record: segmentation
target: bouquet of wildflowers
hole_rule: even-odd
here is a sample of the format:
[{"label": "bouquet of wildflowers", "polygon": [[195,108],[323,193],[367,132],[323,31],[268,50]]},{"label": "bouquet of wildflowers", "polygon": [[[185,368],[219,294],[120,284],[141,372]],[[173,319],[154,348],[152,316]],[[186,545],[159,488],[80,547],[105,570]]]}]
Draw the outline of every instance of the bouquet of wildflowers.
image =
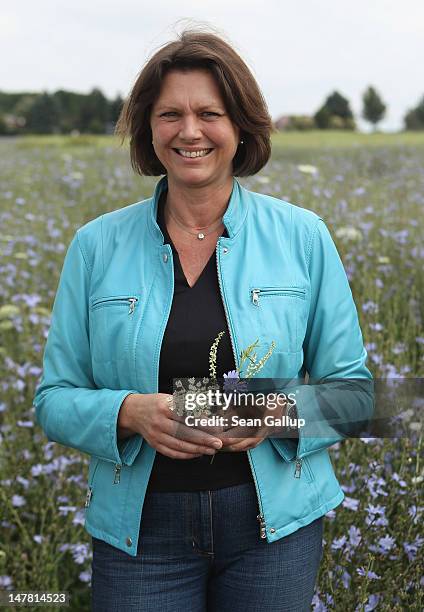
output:
[{"label": "bouquet of wildflowers", "polygon": [[[256,350],[259,344],[259,339],[240,352],[240,364],[237,369],[224,374],[224,392],[231,393],[247,392],[247,383],[244,379],[252,378],[261,370],[274,351],[276,344],[272,340],[269,350],[259,360]],[[203,395],[209,391],[218,391],[219,387],[216,375],[216,370],[217,350],[220,341],[225,332],[221,330],[211,346],[209,353],[209,377],[205,377],[201,380],[193,378],[187,379],[185,386],[181,380],[175,380],[174,401],[174,413],[179,416],[184,416],[187,412],[185,405],[185,399],[187,393]],[[198,405],[189,412],[195,417],[202,416],[211,416],[214,412],[214,405],[209,404],[205,406]]]}]

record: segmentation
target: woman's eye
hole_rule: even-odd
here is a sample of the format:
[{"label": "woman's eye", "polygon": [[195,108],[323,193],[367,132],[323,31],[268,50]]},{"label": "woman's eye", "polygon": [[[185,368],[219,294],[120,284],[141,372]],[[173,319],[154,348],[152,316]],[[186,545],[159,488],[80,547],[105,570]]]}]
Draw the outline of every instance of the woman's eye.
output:
[{"label": "woman's eye", "polygon": [[174,112],[169,111],[169,112],[162,113],[160,116],[163,117],[161,116],[176,115],[176,113]]},{"label": "woman's eye", "polygon": [[209,115],[215,116],[219,116],[218,113],[206,111],[206,112],[202,113],[204,114],[207,115],[211,116]]}]

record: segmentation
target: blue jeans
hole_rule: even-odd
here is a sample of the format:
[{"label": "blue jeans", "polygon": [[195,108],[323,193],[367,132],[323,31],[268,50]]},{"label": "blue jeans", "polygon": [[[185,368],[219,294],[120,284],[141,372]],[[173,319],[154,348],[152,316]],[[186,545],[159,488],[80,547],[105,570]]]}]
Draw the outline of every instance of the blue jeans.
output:
[{"label": "blue jeans", "polygon": [[298,612],[310,610],[317,573],[322,553],[322,517],[295,532],[272,543],[260,538],[257,498],[254,483],[248,483],[211,491],[179,492],[147,492],[144,503],[137,556],[133,557],[93,536],[92,587],[92,611],[97,612],[133,611],[146,612]]}]

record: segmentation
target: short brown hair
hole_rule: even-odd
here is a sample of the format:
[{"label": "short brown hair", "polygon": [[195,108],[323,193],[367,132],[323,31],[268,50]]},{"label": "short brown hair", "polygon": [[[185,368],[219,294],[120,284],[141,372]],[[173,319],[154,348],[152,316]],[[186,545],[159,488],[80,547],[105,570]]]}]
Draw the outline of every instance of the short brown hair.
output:
[{"label": "short brown hair", "polygon": [[152,134],[150,126],[150,116],[152,107],[159,96],[164,77],[171,70],[182,70],[205,69],[209,71],[217,83],[230,119],[240,128],[240,137],[244,144],[240,144],[233,159],[233,176],[249,176],[258,172],[269,160],[271,153],[271,132],[275,131],[265,100],[254,77],[245,63],[228,42],[212,33],[190,29],[178,34],[178,39],[167,44],[159,49],[143,67],[129,95],[124,104],[115,128],[115,134],[122,136],[122,142],[129,135],[131,164],[137,174],[155,176],[166,174],[166,170],[156,155],[152,143]]}]

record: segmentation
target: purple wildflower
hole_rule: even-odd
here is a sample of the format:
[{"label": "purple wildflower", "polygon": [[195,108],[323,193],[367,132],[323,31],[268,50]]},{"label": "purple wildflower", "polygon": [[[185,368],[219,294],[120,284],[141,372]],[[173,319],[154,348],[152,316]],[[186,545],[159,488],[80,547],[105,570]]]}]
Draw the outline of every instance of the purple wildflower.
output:
[{"label": "purple wildflower", "polygon": [[366,603],[364,608],[364,612],[371,612],[376,608],[378,604],[380,599],[380,595],[378,594],[371,594],[368,599]]},{"label": "purple wildflower", "polygon": [[19,475],[16,477],[16,481],[23,485],[23,486],[26,490],[29,486],[29,480],[24,478]]},{"label": "purple wildflower", "polygon": [[26,502],[24,498],[22,496],[18,495],[13,495],[12,498],[12,505],[15,507],[20,507],[26,504]]},{"label": "purple wildflower", "polygon": [[351,510],[356,511],[358,510],[359,504],[359,500],[346,496],[345,497],[343,501],[343,507],[345,507]]},{"label": "purple wildflower", "polygon": [[90,557],[90,553],[88,545],[84,543],[80,544],[75,544],[70,547],[75,563],[82,564]]},{"label": "purple wildflower", "polygon": [[314,612],[327,612],[328,608],[327,607],[320,598],[318,593],[315,593],[312,600],[312,608]]},{"label": "purple wildflower", "polygon": [[26,428],[34,427],[34,423],[32,421],[28,421],[18,420],[17,423],[18,426],[23,427],[28,427]]},{"label": "purple wildflower", "polygon": [[378,540],[379,548],[380,546],[380,551],[385,554],[391,550],[395,543],[395,541],[393,537],[389,536],[384,536]]},{"label": "purple wildflower", "polygon": [[235,370],[233,370],[223,374],[224,381],[223,388],[224,392],[231,392],[235,391],[246,392],[248,391],[248,386],[247,382],[240,380],[238,372]]},{"label": "purple wildflower", "polygon": [[86,571],[79,573],[79,578],[81,582],[88,583],[91,581],[92,574],[91,573],[91,572]]},{"label": "purple wildflower", "polygon": [[348,589],[350,586],[351,581],[351,577],[349,573],[345,570],[344,570],[342,575],[341,578],[342,583],[345,589]]},{"label": "purple wildflower", "polygon": [[63,506],[59,506],[59,514],[63,516],[67,516],[69,512],[75,512],[77,508],[74,506],[65,506],[61,505]]},{"label": "purple wildflower", "polygon": [[405,487],[407,486],[405,481],[401,479],[397,473],[395,471],[392,475],[393,480],[395,480],[401,487]]},{"label": "purple wildflower", "polygon": [[362,567],[360,567],[356,569],[357,573],[361,576],[365,576],[372,580],[376,580],[381,579],[381,576],[379,576],[375,573],[374,572],[365,570],[365,568],[361,566]]},{"label": "purple wildflower", "polygon": [[361,541],[361,536],[360,529],[355,526],[352,525],[349,529],[349,542],[352,547],[357,547]]},{"label": "purple wildflower", "polygon": [[331,545],[332,550],[338,550],[342,548],[346,544],[347,540],[346,536],[344,535],[339,538],[334,539]]},{"label": "purple wildflower", "polygon": [[6,575],[0,575],[0,587],[4,588],[9,589],[12,587],[12,580],[10,576]]},{"label": "purple wildflower", "polygon": [[416,557],[418,550],[422,545],[424,542],[424,538],[420,538],[418,535],[415,540],[411,543],[406,543],[408,542],[403,543],[403,547],[408,557],[409,561],[414,561]]},{"label": "purple wildflower", "polygon": [[370,300],[369,300],[362,305],[362,310],[366,313],[377,314],[379,310],[378,304]]}]

